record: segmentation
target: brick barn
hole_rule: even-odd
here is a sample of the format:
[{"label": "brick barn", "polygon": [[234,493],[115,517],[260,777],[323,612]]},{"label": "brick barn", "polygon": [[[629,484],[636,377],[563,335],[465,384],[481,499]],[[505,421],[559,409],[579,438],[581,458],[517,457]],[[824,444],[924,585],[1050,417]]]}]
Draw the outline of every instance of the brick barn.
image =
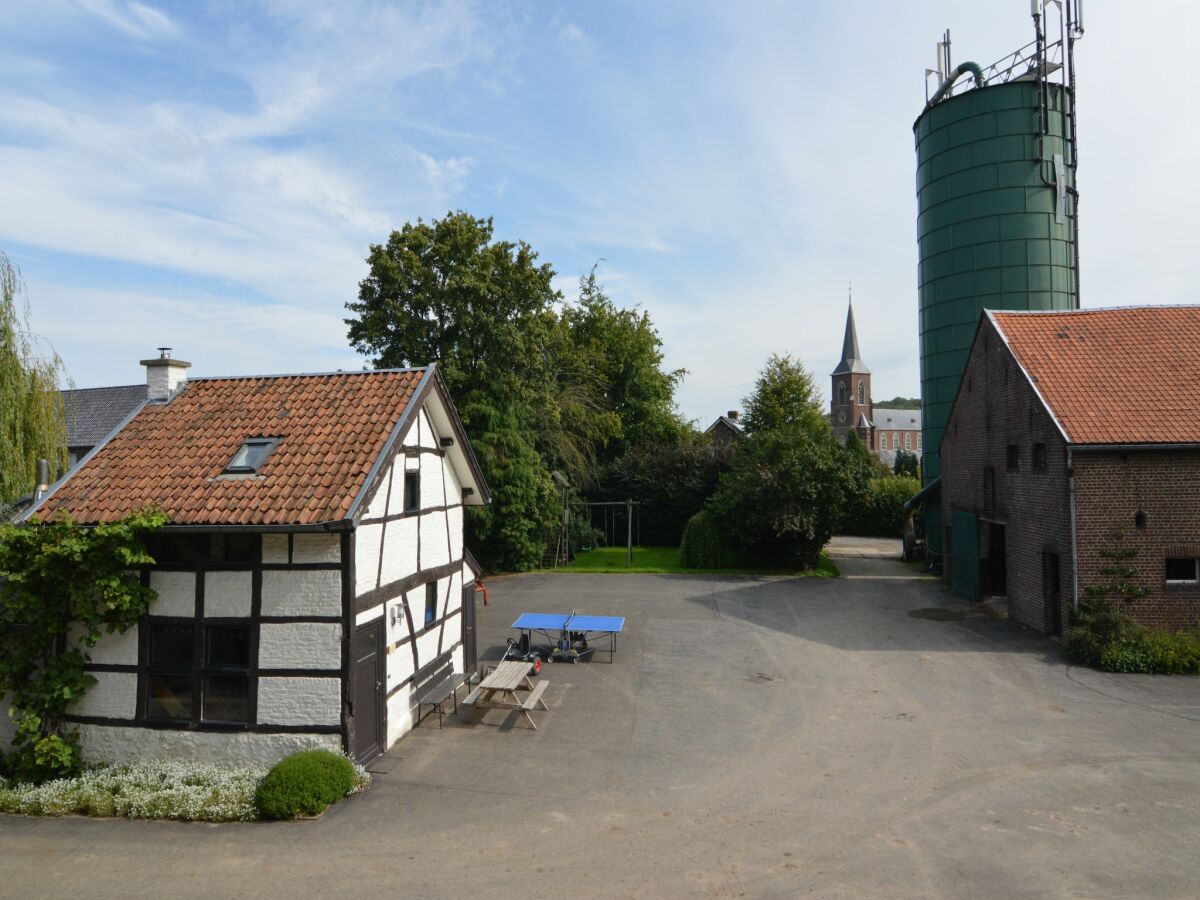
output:
[{"label": "brick barn", "polygon": [[1055,312],[985,312],[981,318],[942,442],[941,498],[946,556],[944,573],[954,591],[974,601],[989,595],[1007,595],[1013,620],[1041,631],[1060,634],[1073,605],[1105,593],[1142,624],[1175,628],[1195,626],[1200,618],[1200,307],[1145,307]]}]

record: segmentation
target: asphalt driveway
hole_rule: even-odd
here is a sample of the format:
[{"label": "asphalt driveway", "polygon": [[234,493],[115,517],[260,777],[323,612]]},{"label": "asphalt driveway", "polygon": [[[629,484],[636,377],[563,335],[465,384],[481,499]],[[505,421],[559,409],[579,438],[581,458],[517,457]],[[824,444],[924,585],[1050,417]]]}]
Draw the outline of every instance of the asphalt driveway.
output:
[{"label": "asphalt driveway", "polygon": [[208,897],[639,895],[644,896],[1180,896],[1200,894],[1200,680],[1108,675],[1064,666],[1053,643],[957,602],[935,581],[866,551],[841,557],[842,579],[533,574],[491,582],[492,605],[481,612],[481,654],[498,655],[508,625],[519,612],[570,610],[628,617],[615,662],[549,666],[541,676],[551,682],[537,732],[497,711],[479,722],[420,727],[382,759],[372,790],[312,823],[224,826],[0,817],[0,892],[8,896],[145,894]]}]

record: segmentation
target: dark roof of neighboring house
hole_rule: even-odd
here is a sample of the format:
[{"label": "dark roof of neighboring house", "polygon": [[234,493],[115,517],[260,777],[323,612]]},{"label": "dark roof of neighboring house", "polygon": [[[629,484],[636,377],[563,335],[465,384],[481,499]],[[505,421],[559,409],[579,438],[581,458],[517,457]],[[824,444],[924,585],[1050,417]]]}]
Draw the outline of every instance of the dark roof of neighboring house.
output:
[{"label": "dark roof of neighboring house", "polygon": [[[167,403],[148,403],[113,438],[55,488],[34,514],[44,520],[62,509],[84,524],[111,520],[153,503],[163,508],[174,525],[313,526],[345,520],[355,515],[361,495],[383,475],[381,457],[415,418],[406,414],[422,404],[431,389],[438,386],[449,426],[438,430],[455,438],[448,452],[463,466],[464,483],[475,488],[474,502],[487,502],[488,490],[438,373],[433,368],[302,375],[193,379]],[[230,475],[223,472],[248,437],[280,437],[279,444],[254,475]]]},{"label": "dark roof of neighboring house", "polygon": [[147,398],[146,383],[133,385],[62,390],[68,428],[68,438],[67,443],[69,447],[92,447],[99,443]]},{"label": "dark roof of neighboring house", "polygon": [[730,418],[726,415],[720,415],[705,432],[706,434],[712,431],[720,425],[724,425],[734,433],[740,436],[744,434],[744,427],[741,422]]},{"label": "dark roof of neighboring house", "polygon": [[991,312],[987,314],[1069,441],[1075,444],[1200,444],[1200,306],[1183,307],[1145,307],[1053,312]]}]

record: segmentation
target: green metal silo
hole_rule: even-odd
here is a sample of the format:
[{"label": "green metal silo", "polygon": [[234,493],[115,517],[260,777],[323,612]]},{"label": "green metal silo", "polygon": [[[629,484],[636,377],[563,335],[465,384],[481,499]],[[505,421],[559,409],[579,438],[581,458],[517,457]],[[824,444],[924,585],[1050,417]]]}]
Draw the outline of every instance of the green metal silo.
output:
[{"label": "green metal silo", "polygon": [[[1078,308],[1074,126],[1069,42],[1064,71],[1062,43],[1045,46],[1039,21],[1038,41],[985,71],[971,62],[950,70],[948,33],[943,57],[946,79],[914,124],[917,160],[919,324],[922,401],[923,478],[927,486],[940,477],[939,446],[982,310],[1061,310]],[[942,540],[939,503],[925,503],[925,544],[931,560],[940,559]],[[956,79],[969,72],[975,75],[974,86],[953,94]],[[1062,70],[1060,82],[1047,76]]]}]

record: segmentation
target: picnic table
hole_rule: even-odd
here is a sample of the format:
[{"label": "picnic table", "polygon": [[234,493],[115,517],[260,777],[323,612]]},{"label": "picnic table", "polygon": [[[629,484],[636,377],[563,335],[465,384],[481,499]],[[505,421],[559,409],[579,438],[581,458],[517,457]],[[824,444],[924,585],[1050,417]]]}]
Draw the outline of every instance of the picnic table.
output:
[{"label": "picnic table", "polygon": [[548,710],[542,696],[548,686],[548,682],[540,679],[536,686],[529,676],[530,663],[517,660],[506,660],[499,663],[494,670],[487,674],[465,700],[463,705],[486,709],[502,709],[519,711],[535,731],[537,727],[529,711],[536,709]]}]

